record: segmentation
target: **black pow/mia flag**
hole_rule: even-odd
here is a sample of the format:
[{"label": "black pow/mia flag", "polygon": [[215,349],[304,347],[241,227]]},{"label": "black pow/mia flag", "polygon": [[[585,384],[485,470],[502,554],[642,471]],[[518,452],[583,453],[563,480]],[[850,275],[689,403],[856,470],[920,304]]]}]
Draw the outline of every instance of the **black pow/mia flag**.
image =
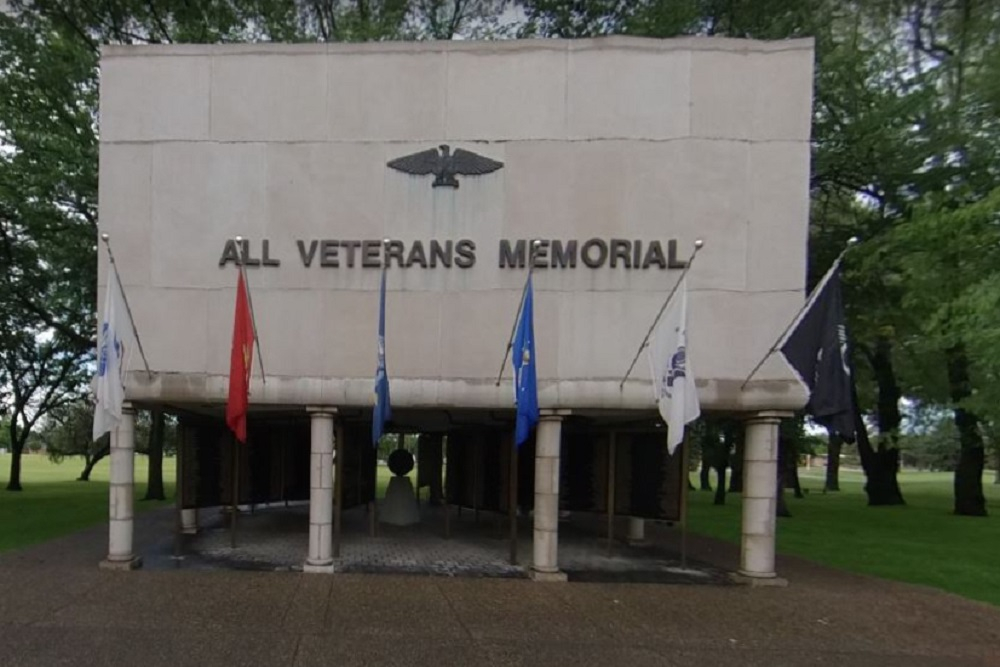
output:
[{"label": "black pow/mia flag", "polygon": [[810,398],[805,410],[817,421],[849,442],[854,441],[855,429],[851,368],[848,356],[848,342],[843,307],[839,266],[839,260],[829,271],[813,292],[806,306],[780,347],[782,353],[810,390]]}]

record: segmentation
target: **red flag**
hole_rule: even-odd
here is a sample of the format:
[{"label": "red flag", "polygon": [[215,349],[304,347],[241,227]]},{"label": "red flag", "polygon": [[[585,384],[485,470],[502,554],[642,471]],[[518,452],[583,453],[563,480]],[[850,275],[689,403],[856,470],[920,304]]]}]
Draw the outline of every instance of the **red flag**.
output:
[{"label": "red flag", "polygon": [[246,422],[254,338],[252,322],[244,279],[241,271],[238,279],[229,382],[229,389],[226,410],[226,422],[240,443],[246,443]]}]

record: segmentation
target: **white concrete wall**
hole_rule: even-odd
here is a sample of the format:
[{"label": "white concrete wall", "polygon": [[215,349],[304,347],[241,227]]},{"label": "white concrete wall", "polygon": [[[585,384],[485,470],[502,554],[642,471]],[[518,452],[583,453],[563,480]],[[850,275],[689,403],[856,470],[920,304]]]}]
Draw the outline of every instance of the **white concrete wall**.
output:
[{"label": "white concrete wall", "polygon": [[[813,53],[811,40],[770,43],[719,39],[609,40],[305,45],[106,47],[102,59],[100,217],[111,241],[155,378],[132,373],[127,391],[132,399],[224,401],[233,316],[235,269],[217,265],[227,238],[267,239],[281,266],[248,270],[268,377],[266,388],[255,375],[253,402],[371,405],[379,269],[303,267],[296,239],[474,239],[478,257],[472,269],[391,269],[388,276],[387,353],[394,406],[511,406],[510,386],[493,384],[517,306],[525,271],[497,268],[500,238],[605,239],[679,240],[679,255],[686,258],[696,237],[707,241],[691,273],[690,353],[705,408],[790,408],[806,399],[784,363],[774,358],[744,393],[738,387],[803,301],[807,234],[809,145]],[[579,267],[536,271],[536,334],[542,407],[653,407],[645,358],[622,393],[617,384],[679,271]],[[485,176],[460,178],[460,189],[431,188],[432,177],[410,176],[385,167],[388,160],[441,143],[465,148],[505,162],[504,169]]]}]

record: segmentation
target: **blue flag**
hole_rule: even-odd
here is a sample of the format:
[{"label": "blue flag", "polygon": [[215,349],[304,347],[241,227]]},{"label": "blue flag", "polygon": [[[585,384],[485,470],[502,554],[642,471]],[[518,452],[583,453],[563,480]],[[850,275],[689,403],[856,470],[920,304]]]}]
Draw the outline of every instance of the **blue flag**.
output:
[{"label": "blue flag", "polygon": [[521,313],[516,329],[512,345],[512,361],[514,369],[514,383],[516,407],[516,418],[515,441],[518,447],[528,439],[532,427],[537,424],[539,417],[533,324],[533,293],[530,275],[525,288]]},{"label": "blue flag", "polygon": [[372,439],[373,447],[377,445],[384,431],[385,423],[391,419],[391,411],[389,387],[385,358],[385,306],[386,272],[383,268],[381,278],[379,308],[379,317],[377,346],[378,350],[377,367],[375,382],[375,401],[372,428]]}]

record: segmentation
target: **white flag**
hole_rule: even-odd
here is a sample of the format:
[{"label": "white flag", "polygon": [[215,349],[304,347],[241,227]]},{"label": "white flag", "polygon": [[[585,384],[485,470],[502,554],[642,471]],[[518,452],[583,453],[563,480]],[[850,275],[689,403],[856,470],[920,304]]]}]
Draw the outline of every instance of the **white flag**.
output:
[{"label": "white flag", "polygon": [[685,425],[700,417],[700,406],[698,400],[694,374],[687,358],[686,333],[686,318],[687,292],[685,279],[679,286],[671,303],[655,328],[648,347],[655,399],[658,403],[659,411],[668,428],[668,447],[671,455],[683,440]]},{"label": "white flag", "polygon": [[112,269],[109,273],[104,305],[104,311],[98,328],[97,369],[94,387],[96,402],[93,424],[93,439],[96,440],[106,433],[117,427],[121,420],[124,397],[125,346],[124,342],[128,316],[117,275]]}]

